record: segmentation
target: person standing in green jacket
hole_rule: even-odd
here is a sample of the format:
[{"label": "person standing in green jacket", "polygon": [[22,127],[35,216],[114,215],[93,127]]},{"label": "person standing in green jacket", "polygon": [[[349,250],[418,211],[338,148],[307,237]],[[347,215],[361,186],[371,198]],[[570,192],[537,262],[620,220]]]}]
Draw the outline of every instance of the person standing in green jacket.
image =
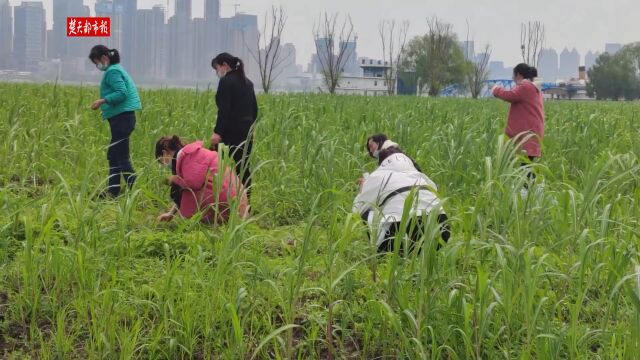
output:
[{"label": "person standing in green jacket", "polygon": [[103,45],[96,45],[91,49],[89,58],[99,70],[104,72],[100,86],[100,98],[91,105],[92,110],[101,109],[103,119],[108,120],[111,132],[111,140],[107,153],[109,167],[108,190],[100,194],[100,198],[120,196],[121,190],[121,177],[123,177],[129,188],[133,185],[136,179],[135,172],[131,163],[129,146],[130,136],[136,125],[135,111],[141,109],[141,104],[137,89],[132,79],[120,64],[119,52],[115,49],[110,49]]}]

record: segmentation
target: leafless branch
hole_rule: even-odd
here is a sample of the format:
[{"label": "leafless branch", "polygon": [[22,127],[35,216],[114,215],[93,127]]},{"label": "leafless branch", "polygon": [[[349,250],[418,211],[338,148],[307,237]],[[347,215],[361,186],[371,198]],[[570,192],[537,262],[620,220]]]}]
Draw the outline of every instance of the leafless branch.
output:
[{"label": "leafless branch", "polygon": [[485,86],[485,83],[489,76],[488,66],[491,54],[491,49],[489,45],[485,46],[484,51],[480,54],[476,55],[472,53],[470,47],[473,40],[470,28],[469,22],[467,19],[467,33],[466,42],[465,57],[470,64],[470,68],[466,75],[466,86],[472,98],[477,99],[480,95]]},{"label": "leafless branch", "polygon": [[485,83],[489,76],[489,70],[488,66],[491,55],[491,49],[489,45],[486,45],[483,53],[479,54],[472,62],[471,68],[467,76],[467,86],[472,98],[477,99],[480,95],[485,86]]},{"label": "leafless branch", "polygon": [[287,21],[287,15],[282,7],[277,8],[273,5],[270,12],[265,12],[263,27],[257,38],[257,51],[248,46],[247,47],[251,55],[258,64],[262,86],[265,93],[269,93],[273,84],[282,73],[284,69],[280,69],[290,54],[282,54],[281,37]]},{"label": "leafless branch", "polygon": [[[339,16],[326,14],[321,15],[318,22],[314,27],[314,39],[316,50],[316,55],[321,68],[324,83],[330,93],[334,94],[339,84],[345,64],[348,62],[352,54],[347,50],[353,38],[353,24],[349,15],[343,22],[339,32],[337,32]],[[335,40],[339,42],[337,51],[336,53]]]},{"label": "leafless branch", "polygon": [[544,24],[540,21],[532,21],[534,22],[522,23],[521,26],[521,43],[520,47],[523,61],[532,66],[537,67],[540,52],[544,46],[545,36],[545,29]]},{"label": "leafless branch", "polygon": [[396,31],[397,24],[395,20],[384,20],[379,23],[379,33],[382,45],[383,60],[388,68],[385,72],[384,75],[387,86],[388,95],[393,95],[395,92],[398,70],[400,64],[405,50],[409,25],[409,21],[404,21]]}]

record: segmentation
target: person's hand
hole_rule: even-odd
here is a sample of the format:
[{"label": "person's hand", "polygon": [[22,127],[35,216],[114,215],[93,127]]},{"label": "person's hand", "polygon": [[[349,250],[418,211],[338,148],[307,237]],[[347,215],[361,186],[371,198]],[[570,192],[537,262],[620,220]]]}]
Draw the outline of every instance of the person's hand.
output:
[{"label": "person's hand", "polygon": [[170,175],[165,178],[165,184],[167,185],[171,185],[175,182],[176,176],[174,175]]},{"label": "person's hand", "polygon": [[210,142],[211,140],[211,145],[215,145],[219,144],[222,140],[221,136],[219,134],[215,133],[211,136]]},{"label": "person's hand", "polygon": [[172,220],[174,216],[175,215],[170,212],[168,212],[166,213],[162,214],[156,219],[160,222],[167,222]]},{"label": "person's hand", "polygon": [[104,99],[99,99],[95,101],[94,101],[92,105],[91,104],[91,109],[93,110],[97,110],[100,106],[106,102]]}]

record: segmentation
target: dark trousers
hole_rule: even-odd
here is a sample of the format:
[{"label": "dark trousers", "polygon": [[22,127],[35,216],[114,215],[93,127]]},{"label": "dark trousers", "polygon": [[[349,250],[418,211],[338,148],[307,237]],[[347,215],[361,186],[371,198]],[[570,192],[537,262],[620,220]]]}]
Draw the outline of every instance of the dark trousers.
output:
[{"label": "dark trousers", "polygon": [[244,143],[240,141],[234,144],[230,144],[229,148],[231,155],[236,163],[236,173],[242,181],[242,182],[247,192],[248,197],[250,200],[252,177],[250,166],[250,156],[252,151],[253,143],[251,139],[247,139]]},{"label": "dark trousers", "polygon": [[[527,175],[528,180],[524,185],[525,188],[528,188],[530,182],[531,184],[536,178],[535,172],[531,169],[528,170]],[[536,157],[532,156],[528,156],[529,162],[530,163],[523,162],[521,163],[521,167],[527,166],[528,165],[536,160]]]},{"label": "dark trousers", "polygon": [[179,186],[175,184],[171,184],[170,191],[170,196],[171,198],[178,208],[180,209],[182,188]]},{"label": "dark trousers", "polygon": [[[419,216],[412,219],[408,223],[405,232],[410,238],[409,253],[413,251],[416,244],[421,238],[423,235],[425,223],[427,220],[427,216]],[[400,232],[401,222],[394,222],[389,228],[385,235],[385,239],[378,247],[378,252],[394,252],[395,235]],[[439,214],[437,220],[440,226],[441,237],[446,244],[451,236],[451,230],[447,215],[445,214]],[[438,242],[437,249],[441,246]],[[404,249],[399,249],[402,254]]]},{"label": "dark trousers", "polygon": [[121,176],[130,188],[136,180],[136,176],[130,158],[130,142],[129,138],[135,127],[136,120],[134,112],[125,112],[108,119],[111,131],[111,141],[107,153],[107,157],[109,164],[108,190],[111,195],[118,196],[121,191]]}]

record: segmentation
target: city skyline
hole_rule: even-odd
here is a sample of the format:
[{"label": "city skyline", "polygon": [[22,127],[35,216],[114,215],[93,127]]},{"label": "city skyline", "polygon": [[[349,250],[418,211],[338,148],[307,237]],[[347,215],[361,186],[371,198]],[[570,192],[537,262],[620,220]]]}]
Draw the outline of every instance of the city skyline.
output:
[{"label": "city skyline", "polygon": [[[544,22],[547,32],[545,47],[559,49],[576,48],[579,53],[604,52],[604,43],[627,43],[640,40],[640,27],[634,25],[632,14],[640,12],[640,4],[630,0],[618,0],[615,7],[592,0],[567,0],[560,3],[552,2],[556,12],[549,12],[546,6],[533,7],[525,1],[517,0],[507,3],[496,0],[477,2],[461,0],[454,3],[399,0],[392,3],[358,0],[313,2],[294,0],[267,1],[263,0],[221,0],[220,16],[229,17],[234,14],[235,4],[239,4],[239,11],[258,16],[259,27],[262,22],[262,14],[272,5],[282,5],[290,17],[283,35],[283,41],[293,43],[298,51],[297,63],[306,67],[315,51],[312,39],[312,24],[322,11],[349,13],[353,20],[355,32],[359,34],[358,55],[375,58],[381,56],[377,25],[382,18],[408,19],[411,23],[409,35],[414,36],[426,32],[426,18],[436,15],[453,25],[461,41],[465,40],[462,35],[466,32],[466,24],[469,20],[473,39],[480,49],[487,43],[492,46],[492,60],[499,60],[511,65],[520,61],[518,49],[519,39],[519,24],[524,21],[538,19]],[[149,9],[158,4],[167,7],[167,19],[173,15],[175,0],[170,0],[168,8],[166,0],[137,0],[139,9]],[[204,17],[205,0],[192,0],[192,17]],[[52,29],[52,0],[43,0],[47,18],[47,28]],[[85,0],[84,4],[89,6],[93,16],[95,0]],[[521,10],[527,8],[528,18],[520,18]],[[8,0],[13,7],[19,4],[20,0]]]}]

